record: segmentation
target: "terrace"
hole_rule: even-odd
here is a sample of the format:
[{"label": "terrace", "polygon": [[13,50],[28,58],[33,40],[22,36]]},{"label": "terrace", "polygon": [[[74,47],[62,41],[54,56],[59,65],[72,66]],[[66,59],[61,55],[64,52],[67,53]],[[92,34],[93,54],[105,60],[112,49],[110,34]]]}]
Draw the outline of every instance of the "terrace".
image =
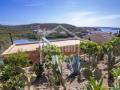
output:
[{"label": "terrace", "polygon": [[[22,67],[20,68],[24,69],[26,74],[29,81],[28,80],[29,83],[25,85],[25,90],[41,90],[46,89],[44,90],[49,90],[50,88],[56,90],[60,89],[63,90],[71,90],[75,89],[82,90],[86,88],[86,84],[88,84],[95,88],[94,89],[90,89],[92,90],[96,90],[96,87],[93,86],[95,85],[92,85],[92,81],[94,81],[94,84],[99,88],[105,87],[106,89],[111,88],[111,87],[113,83],[113,77],[110,76],[111,74],[112,69],[116,69],[113,67],[118,67],[119,65],[119,51],[120,39],[116,37],[112,40],[109,40],[109,42],[104,41],[104,46],[94,41],[94,42],[87,40],[83,40],[78,38],[59,40],[48,40],[44,37],[42,37],[40,42],[36,42],[19,44],[15,44],[11,45],[8,49],[3,52],[2,55],[4,59],[4,62],[9,64],[9,62],[11,66],[11,60],[13,62],[12,64],[18,67],[16,64],[20,65],[18,64],[20,63],[24,65],[25,60],[26,60],[30,59],[33,63],[32,64],[28,64],[29,67]],[[19,56],[19,52],[24,52],[28,55],[27,56],[28,59],[26,59],[26,57],[22,57],[25,55],[21,54]],[[100,36],[105,39],[107,38],[112,39],[104,35]],[[9,56],[12,55],[12,57]],[[33,79],[32,80],[32,81],[29,80]],[[103,81],[100,80],[104,79],[103,80]],[[100,85],[98,84],[101,83]]]},{"label": "terrace", "polygon": [[[38,51],[39,51],[39,48],[40,50],[43,46],[44,44],[44,46],[48,44],[47,43],[40,41],[42,42],[34,42],[30,43],[18,44],[14,44],[12,45],[6,50],[1,54],[4,58],[8,56],[7,55],[19,52],[19,51],[22,52],[27,52],[29,56],[30,60],[31,58],[33,62],[34,62],[38,61],[40,56],[38,55],[40,55]],[[70,55],[77,54],[79,52],[80,54],[80,51],[78,51],[80,40],[76,39],[68,39],[64,40],[51,40],[50,43],[52,45],[56,45],[54,46],[60,47],[62,53],[64,53],[66,55]],[[34,59],[33,57],[34,55]]]}]

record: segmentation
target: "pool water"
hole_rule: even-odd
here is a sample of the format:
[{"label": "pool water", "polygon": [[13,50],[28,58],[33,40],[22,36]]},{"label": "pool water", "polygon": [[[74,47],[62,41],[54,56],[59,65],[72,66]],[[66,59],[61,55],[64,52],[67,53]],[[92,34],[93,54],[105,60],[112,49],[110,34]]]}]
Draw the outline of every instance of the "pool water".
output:
[{"label": "pool water", "polygon": [[14,40],[15,45],[16,44],[20,44],[29,43],[35,42],[33,40],[21,39],[19,40]]},{"label": "pool water", "polygon": [[0,58],[0,64],[3,64],[3,61],[1,57]]}]

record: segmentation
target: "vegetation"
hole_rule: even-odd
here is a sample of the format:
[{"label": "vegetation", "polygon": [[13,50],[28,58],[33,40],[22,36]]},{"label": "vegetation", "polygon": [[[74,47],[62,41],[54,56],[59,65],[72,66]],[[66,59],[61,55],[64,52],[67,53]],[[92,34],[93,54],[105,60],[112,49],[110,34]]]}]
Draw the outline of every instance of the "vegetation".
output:
[{"label": "vegetation", "polygon": [[43,52],[43,56],[45,60],[44,59],[45,63],[45,64],[47,68],[51,68],[51,65],[52,61],[51,63],[52,59],[52,56],[57,55],[60,61],[58,62],[61,63],[62,63],[63,59],[63,55],[58,47],[54,45],[46,45],[45,47],[44,45],[42,52]]},{"label": "vegetation", "polygon": [[89,79],[87,86],[86,84],[86,90],[105,90],[102,85],[103,81],[103,79],[100,79],[98,82],[95,78],[94,80],[94,77],[90,77],[90,81]]},{"label": "vegetation", "polygon": [[48,70],[48,75],[50,76],[48,76],[50,84],[50,86],[53,86],[55,90],[60,88],[58,86],[62,85],[64,88],[64,90],[66,89],[64,80],[62,74],[62,66],[63,56],[59,48],[53,45],[45,45],[47,46],[43,47],[43,54],[45,58],[45,63],[46,67]]},{"label": "vegetation", "polygon": [[33,32],[29,30],[24,30],[26,31],[22,30],[18,31],[19,30],[7,30],[5,29],[1,30],[0,28],[0,53],[1,53],[6,49],[12,44],[12,42],[10,38],[10,34],[8,33],[11,33],[11,36],[12,40],[19,39],[29,39],[27,40],[31,39],[34,40],[32,39],[37,40],[38,38],[38,36],[33,33]]},{"label": "vegetation", "polygon": [[[116,63],[116,57],[118,57],[120,52],[119,53],[120,38],[115,38],[109,42],[105,43],[105,44],[100,46],[93,42],[89,41],[81,42],[80,47],[80,48],[83,52],[88,54],[89,58],[89,62],[91,63],[92,69],[91,67],[87,67],[81,71],[83,72],[79,73],[84,75],[83,76],[88,80],[87,86],[86,84],[86,89],[89,90],[106,90],[103,87],[103,81],[102,74],[101,70],[97,67],[98,62],[99,64],[98,58],[101,53],[102,52],[105,56],[109,57],[107,58],[108,66],[108,84],[110,89],[113,90],[119,90],[119,86],[120,84],[119,80],[120,70],[119,68],[115,69],[113,69],[115,64],[119,62],[118,60]],[[64,59],[62,54],[59,48],[53,45],[47,45],[42,49],[44,59],[45,63],[44,61],[46,67],[48,71],[48,76],[50,84],[50,85],[54,87],[54,89],[58,89],[60,87],[57,87],[61,85],[65,88],[63,89],[66,89],[63,77],[62,67],[62,63]],[[94,62],[97,65],[95,66],[94,67]],[[81,79],[81,76],[78,78]]]},{"label": "vegetation", "polygon": [[0,69],[0,73],[1,71],[0,76],[0,84],[2,89],[5,90],[16,90],[23,89],[25,85],[25,80],[27,80],[25,76],[25,72],[23,68],[24,67],[27,65],[27,60],[28,60],[25,54],[19,52],[19,53],[8,56],[8,60],[9,62],[5,65],[3,65]]},{"label": "vegetation", "polygon": [[37,76],[36,79],[39,79],[42,75],[44,71],[44,69],[43,64],[39,63],[35,63],[33,66],[33,70]]},{"label": "vegetation", "polygon": [[77,55],[73,55],[69,57],[68,58],[69,68],[71,71],[71,75],[79,75],[80,73],[80,57]]},{"label": "vegetation", "polygon": [[120,77],[119,79],[120,75],[120,67],[117,68],[112,70],[112,74],[113,74],[115,80],[113,86],[112,88],[111,86],[111,90],[119,90],[120,88]]},{"label": "vegetation", "polygon": [[[100,54],[101,50],[101,46],[97,45],[97,43],[90,41],[84,41],[80,43],[80,49],[86,54],[88,54],[89,60],[89,62],[91,62],[93,67],[93,69],[96,65],[98,61],[98,55]],[[92,61],[91,59],[92,56]]]},{"label": "vegetation", "polygon": [[113,68],[113,67],[115,64],[116,57],[120,55],[119,47],[120,49],[119,44],[120,46],[120,38],[117,37],[115,38],[109,42],[108,42],[103,46],[104,54],[106,54],[108,58],[108,85],[111,86],[112,86],[112,84],[114,81],[113,76],[111,72],[111,71]]},{"label": "vegetation", "polygon": [[[12,35],[13,40],[18,39],[31,39],[38,40],[39,38],[36,34],[35,32],[34,34],[32,30],[37,30],[38,28],[40,29],[44,29],[48,30],[48,32],[52,29],[59,25],[61,25],[66,28],[70,31],[74,33],[78,33],[80,34],[76,34],[81,37],[87,34],[88,32],[85,30],[92,30],[90,31],[97,30],[97,28],[87,27],[77,27],[72,25],[66,24],[49,23],[43,24],[35,23],[33,24],[21,25],[17,25],[11,26],[13,25],[9,26],[11,25],[0,25],[0,53],[1,53],[12,44],[10,38],[8,37],[10,37],[8,33],[11,33]],[[50,32],[50,35],[47,35],[47,38],[51,39],[62,38],[67,38],[72,36],[65,34],[60,34],[59,32],[55,33]]]},{"label": "vegetation", "polygon": [[[120,49],[120,38],[118,37],[115,38],[108,42],[103,45],[100,46],[93,42],[89,41],[82,42],[80,45],[80,47],[83,52],[88,54],[89,56],[89,60],[90,62],[90,57],[92,57],[92,61],[94,61],[91,63],[94,63],[96,58],[101,52],[104,53],[104,56],[107,56],[108,68],[108,84],[111,88],[113,86],[114,78],[112,72],[111,72],[114,67],[115,64],[119,62],[120,61],[116,61],[116,56],[117,58],[120,54],[119,47]],[[86,69],[88,74],[88,71],[91,71]],[[91,74],[87,75],[90,76],[90,75]],[[115,72],[114,74],[116,74]],[[118,75],[118,72],[117,73]]]},{"label": "vegetation", "polygon": [[[99,45],[94,42],[90,41],[84,41],[80,43],[80,48],[83,52],[83,53],[87,54],[89,61],[88,66],[90,67],[81,68],[84,70],[80,70],[80,64],[76,61],[70,61],[74,73],[75,72],[79,73],[79,77],[80,81],[83,76],[87,82],[86,89],[87,90],[105,90],[103,87],[103,82],[102,73],[100,69],[98,68],[99,60],[98,58],[102,52],[104,58],[107,57],[106,60],[107,64],[108,76],[108,87],[112,90],[119,90],[120,88],[120,68],[119,64],[120,56],[120,38],[118,37],[117,37],[112,40],[108,42],[107,42],[103,45]],[[52,45],[47,45],[43,47],[42,52],[43,62],[41,63],[37,63],[33,65],[34,67],[34,71],[37,76],[36,79],[38,79],[43,76],[43,72],[47,72],[47,75],[50,87],[54,88],[55,90],[59,90],[59,89],[61,86],[66,90],[66,83],[64,78],[63,77],[63,70],[62,65],[64,61],[64,56],[61,51],[59,47]],[[15,54],[8,55],[7,59],[8,59],[7,63],[3,66],[0,67],[0,87],[4,90],[16,90],[23,89],[26,84],[25,84],[28,79],[25,75],[25,72],[23,68],[24,68],[30,65],[28,63],[28,58],[26,53],[23,53],[19,52]],[[44,66],[45,64],[45,68]]]},{"label": "vegetation", "polygon": [[27,54],[23,52],[19,52],[17,53],[8,55],[7,59],[8,59],[7,63],[12,66],[15,66],[24,67],[30,64],[27,63],[29,62]]}]

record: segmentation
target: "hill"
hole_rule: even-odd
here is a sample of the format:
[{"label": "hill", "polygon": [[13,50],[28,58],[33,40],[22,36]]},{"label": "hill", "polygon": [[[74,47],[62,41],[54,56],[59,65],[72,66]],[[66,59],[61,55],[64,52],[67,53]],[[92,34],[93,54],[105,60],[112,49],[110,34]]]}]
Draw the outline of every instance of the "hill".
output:
[{"label": "hill", "polygon": [[[91,27],[77,27],[73,25],[67,24],[51,23],[32,23],[34,24],[19,25],[4,25],[0,24],[0,52],[1,52],[7,48],[11,43],[10,34],[8,33],[11,33],[13,40],[18,39],[30,39],[39,40],[37,39],[40,37],[33,33],[33,30],[42,29],[42,30],[45,29],[50,32],[51,30],[59,25],[61,25],[67,29],[71,32],[74,33],[80,37],[81,37],[87,34],[89,32],[87,31],[92,31],[97,30],[97,28]],[[51,34],[47,36],[49,37],[50,36],[51,38],[51,35],[53,39],[60,38],[67,38],[71,36],[64,34],[65,35],[60,35],[59,33],[55,34]]]},{"label": "hill", "polygon": [[4,25],[0,24],[0,30],[17,30],[15,31],[22,30],[20,31],[25,30],[34,30],[40,28],[42,29],[45,28],[48,30],[50,30],[54,28],[59,25],[61,25],[71,31],[75,31],[88,30],[86,29],[91,30],[95,30],[98,28],[92,27],[77,27],[73,25],[67,24],[51,23],[42,23],[44,24],[37,23],[32,23],[34,24],[19,25]]}]

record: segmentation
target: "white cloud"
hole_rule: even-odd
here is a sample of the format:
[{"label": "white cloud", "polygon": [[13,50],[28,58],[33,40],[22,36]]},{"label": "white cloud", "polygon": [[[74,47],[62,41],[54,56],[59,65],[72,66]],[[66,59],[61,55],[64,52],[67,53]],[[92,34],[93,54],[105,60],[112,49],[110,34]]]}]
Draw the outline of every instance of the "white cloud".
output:
[{"label": "white cloud", "polygon": [[105,19],[109,20],[116,19],[120,18],[120,14],[116,14],[112,15],[107,15],[100,18],[101,19],[105,20]]},{"label": "white cloud", "polygon": [[60,21],[62,22],[71,24],[79,26],[111,26],[109,25],[116,26],[120,26],[119,22],[118,24],[118,19],[120,18],[120,14],[116,14],[106,15],[101,15],[100,13],[96,12],[88,11],[84,11],[86,12],[73,12],[66,14],[63,18],[62,17]]},{"label": "white cloud", "polygon": [[67,15],[72,16],[84,16],[91,15],[95,14],[95,12],[89,11],[81,12],[75,11],[77,12],[72,12]]}]

